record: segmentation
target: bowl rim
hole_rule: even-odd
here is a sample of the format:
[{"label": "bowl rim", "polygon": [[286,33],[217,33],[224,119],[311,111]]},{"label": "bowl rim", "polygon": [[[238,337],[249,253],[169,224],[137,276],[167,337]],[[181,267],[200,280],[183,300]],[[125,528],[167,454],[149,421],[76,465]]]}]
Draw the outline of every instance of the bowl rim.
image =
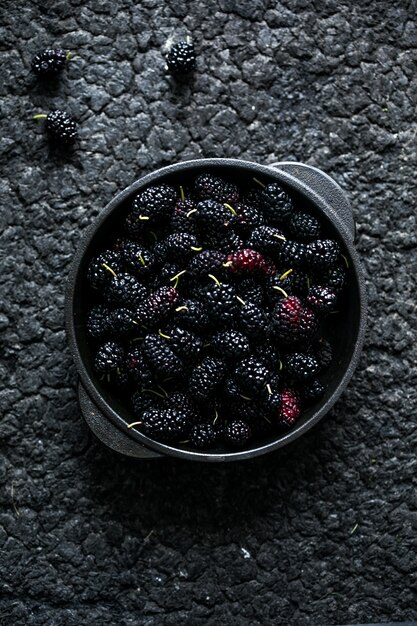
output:
[{"label": "bowl rim", "polygon": [[[278,164],[273,167],[246,160],[223,158],[204,158],[184,161],[160,168],[136,180],[116,195],[105,207],[84,233],[78,245],[71,264],[66,286],[65,305],[65,314],[66,330],[71,353],[81,382],[88,394],[106,418],[140,444],[161,454],[189,460],[218,462],[240,460],[257,457],[280,448],[294,441],[308,431],[328,413],[347,386],[358,364],[365,337],[367,304],[364,278],[358,254],[352,240],[352,235],[339,216],[325,200],[314,190],[294,176],[278,169]],[[74,301],[81,262],[97,231],[113,212],[132,194],[152,183],[157,184],[169,175],[214,168],[249,171],[258,177],[263,175],[267,178],[286,185],[305,196],[315,207],[329,218],[348,251],[354,273],[359,296],[359,323],[351,358],[341,379],[330,397],[302,424],[295,426],[269,443],[234,452],[215,453],[187,450],[161,443],[149,438],[136,429],[127,429],[127,422],[106,401],[88,374],[79,350],[74,321]]]}]

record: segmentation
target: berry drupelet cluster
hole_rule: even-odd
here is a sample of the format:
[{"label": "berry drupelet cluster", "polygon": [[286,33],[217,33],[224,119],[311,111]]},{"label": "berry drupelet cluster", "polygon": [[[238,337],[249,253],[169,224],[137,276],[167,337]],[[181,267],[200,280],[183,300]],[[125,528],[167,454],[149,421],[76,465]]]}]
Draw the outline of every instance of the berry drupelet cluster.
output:
[{"label": "berry drupelet cluster", "polygon": [[[248,445],[257,437],[273,436],[292,427],[304,412],[326,395],[325,374],[333,360],[332,346],[325,337],[340,303],[347,275],[346,262],[338,242],[326,236],[325,228],[315,216],[296,206],[288,193],[275,182],[259,188],[243,188],[208,171],[197,176],[193,184],[176,188],[170,184],[150,186],[135,196],[111,242],[91,258],[86,271],[86,281],[91,297],[84,324],[92,352],[92,366],[99,380],[125,401],[130,397],[131,425],[154,440],[204,451],[224,445],[232,451]],[[193,59],[190,50],[172,50],[171,71],[180,66],[183,58]]]}]

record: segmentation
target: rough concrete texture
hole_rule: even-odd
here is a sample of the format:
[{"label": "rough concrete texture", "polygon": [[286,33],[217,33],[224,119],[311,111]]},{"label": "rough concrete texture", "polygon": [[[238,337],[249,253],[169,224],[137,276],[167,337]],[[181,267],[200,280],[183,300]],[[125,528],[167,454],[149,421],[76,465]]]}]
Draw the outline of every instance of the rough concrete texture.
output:
[{"label": "rough concrete texture", "polygon": [[[331,0],[106,1],[85,3],[78,0],[20,3],[5,0],[1,8],[1,221],[1,420],[0,623],[15,626],[101,624],[157,626],[163,624],[328,626],[334,624],[417,619],[416,498],[416,241],[416,27],[415,2],[383,0],[361,3]],[[277,454],[242,464],[212,467],[175,461],[135,462],[105,450],[93,441],[77,408],[76,380],[63,329],[64,279],[83,231],[113,195],[142,174],[174,161],[206,156],[239,157],[270,164],[280,159],[304,161],[326,170],[348,191],[354,207],[370,300],[370,314],[366,348],[354,380],[330,416],[304,438]],[[60,154],[50,150],[38,122],[31,122],[31,115],[55,107],[66,109],[79,120],[81,141],[74,153]],[[194,79],[179,85],[166,76],[162,51],[167,41],[188,34],[195,36],[199,67]],[[78,54],[60,79],[45,85],[29,72],[31,56],[47,45],[60,45]]]}]

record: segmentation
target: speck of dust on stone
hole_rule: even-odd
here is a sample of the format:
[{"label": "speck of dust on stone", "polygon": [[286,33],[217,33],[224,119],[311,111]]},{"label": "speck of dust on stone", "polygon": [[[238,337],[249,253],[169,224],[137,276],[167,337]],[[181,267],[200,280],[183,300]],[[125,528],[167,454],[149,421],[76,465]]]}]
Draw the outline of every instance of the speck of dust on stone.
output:
[{"label": "speck of dust on stone", "polygon": [[247,559],[251,558],[251,555],[249,551],[242,547],[241,549],[242,555],[243,553],[243,558]]}]

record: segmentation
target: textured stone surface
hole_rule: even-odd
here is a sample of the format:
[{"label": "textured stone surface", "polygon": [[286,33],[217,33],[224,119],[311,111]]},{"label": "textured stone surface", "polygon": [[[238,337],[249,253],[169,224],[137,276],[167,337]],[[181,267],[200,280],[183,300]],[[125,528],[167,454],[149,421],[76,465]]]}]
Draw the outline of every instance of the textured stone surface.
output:
[{"label": "textured stone surface", "polygon": [[[416,533],[417,529],[416,464],[416,216],[416,32],[414,3],[383,0],[360,3],[331,0],[223,0],[159,2],[155,0],[86,3],[76,0],[32,3],[2,3],[0,94],[2,98],[1,171],[1,408],[0,623],[17,625],[141,624],[238,625],[289,624],[297,626],[417,619]],[[370,298],[370,315],[366,349],[353,382],[328,419],[287,450],[253,462],[224,467],[202,466],[169,460],[138,463],[110,453],[93,442],[77,408],[75,372],[68,353],[63,327],[64,280],[81,234],[115,193],[144,173],[177,160],[206,156],[235,156],[270,163],[282,159],[301,160],[325,169],[349,192],[354,208]],[[80,121],[80,148],[62,156],[50,150],[40,128],[29,116],[53,107],[65,108]],[[199,69],[192,82],[177,85],[165,74],[162,50],[168,39],[193,32],[199,53]],[[28,72],[32,55],[45,45],[61,45],[79,54],[60,79],[46,87]]]}]

